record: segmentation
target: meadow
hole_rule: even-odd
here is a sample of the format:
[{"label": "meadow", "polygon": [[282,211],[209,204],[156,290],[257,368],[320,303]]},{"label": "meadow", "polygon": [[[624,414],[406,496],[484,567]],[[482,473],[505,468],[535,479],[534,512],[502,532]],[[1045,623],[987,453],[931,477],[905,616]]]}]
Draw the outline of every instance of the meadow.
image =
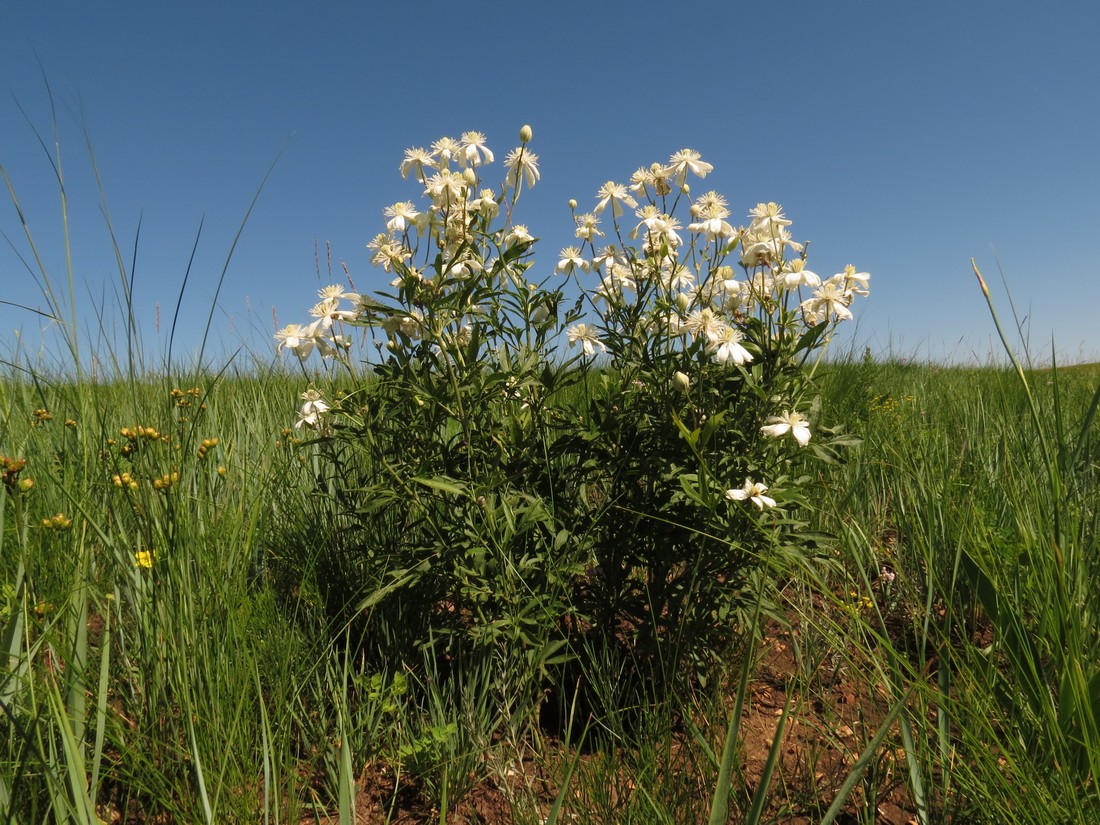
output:
[{"label": "meadow", "polygon": [[837,355],[829,343],[871,277],[850,265],[826,280],[814,273],[779,204],[758,203],[747,227],[732,227],[726,199],[712,190],[690,200],[686,176],[705,177],[712,167],[687,148],[635,173],[632,186],[607,182],[592,213],[569,204],[580,246],[564,249],[552,274],[531,282],[535,236],[511,218],[521,191],[540,179],[526,126],[497,189],[486,175],[493,156],[477,131],[408,151],[400,170],[430,203],[387,206],[386,229],[367,245],[391,286],[365,295],[326,285],[308,324],[282,327],[267,352],[196,370],[143,359],[125,262],[117,256],[127,343],[90,342],[78,321],[70,255],[67,292],[46,270],[25,221],[28,268],[60,333],[53,363],[17,350],[3,357],[0,408],[0,810],[9,823],[416,823],[1055,823],[1100,821],[1100,640],[1095,619],[1099,370],[1036,366],[1013,351],[990,302],[1007,357],[978,368]]},{"label": "meadow", "polygon": [[[1093,614],[1096,567],[1096,369],[1026,370],[956,367],[855,359],[823,367],[816,381],[823,411],[856,422],[862,443],[836,464],[816,463],[807,519],[824,538],[812,557],[772,559],[757,578],[759,612],[730,629],[727,667],[700,683],[608,713],[624,680],[582,648],[536,701],[508,707],[498,699],[526,677],[497,668],[443,671],[439,662],[417,659],[381,667],[339,587],[339,540],[317,490],[316,445],[290,426],[287,404],[301,383],[293,374],[148,376],[102,382],[9,371],[0,391],[0,433],[5,465],[0,517],[5,674],[0,804],[8,821],[289,822],[311,821],[730,822],[1083,822],[1095,820],[1100,653]],[[611,697],[600,714],[583,702],[566,706],[589,717],[564,722],[543,707],[554,696],[576,696],[578,672]]]}]

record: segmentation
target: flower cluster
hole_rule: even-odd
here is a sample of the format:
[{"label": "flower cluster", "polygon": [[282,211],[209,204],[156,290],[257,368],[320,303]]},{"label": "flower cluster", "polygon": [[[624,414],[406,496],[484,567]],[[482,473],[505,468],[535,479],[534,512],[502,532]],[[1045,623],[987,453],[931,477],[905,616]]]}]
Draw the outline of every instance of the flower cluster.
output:
[{"label": "flower cluster", "polygon": [[43,528],[57,530],[68,530],[72,525],[72,519],[62,513],[58,513],[50,517],[42,519],[40,523]]},{"label": "flower cluster", "polygon": [[[482,175],[497,158],[481,132],[463,132],[460,139],[441,138],[428,149],[408,149],[400,166],[400,176],[420,184],[423,205],[407,199],[382,209],[386,232],[380,232],[365,246],[371,253],[371,263],[392,277],[393,294],[377,294],[381,300],[336,286],[323,287],[309,323],[291,323],[274,334],[280,350],[291,351],[303,361],[314,352],[345,363],[351,344],[348,327],[377,329],[388,352],[406,352],[424,343],[437,353],[452,353],[469,345],[490,314],[501,310],[478,299],[476,286],[505,283],[521,284],[527,293],[522,310],[526,322],[551,328],[552,301],[546,300],[536,287],[521,281],[522,257],[536,240],[526,226],[509,220],[522,189],[535,186],[539,179],[538,155],[529,150],[530,126],[520,129],[520,145],[504,156],[504,180],[495,188],[485,186]],[[303,394],[296,427],[318,428],[331,406],[314,388]]]},{"label": "flower cluster", "polygon": [[[714,169],[693,150],[684,149],[672,155],[667,164],[653,164],[636,170],[629,185],[609,181],[598,189],[594,210],[578,214],[573,200],[575,234],[581,245],[567,247],[560,252],[557,271],[571,275],[592,271],[599,279],[593,302],[607,324],[620,306],[644,304],[644,317],[648,330],[703,343],[706,353],[720,365],[742,366],[754,360],[753,350],[746,343],[746,317],[771,317],[792,307],[791,294],[795,295],[802,323],[809,327],[853,318],[849,307],[855,297],[868,295],[868,276],[852,266],[824,281],[806,267],[805,246],[792,240],[789,220],[776,202],[760,203],[749,212],[749,225],[735,228],[728,220],[731,215],[726,198],[712,189],[691,202],[685,238],[681,221],[675,216],[677,205],[691,192],[685,181],[689,173],[702,179]],[[638,221],[627,235],[641,245],[596,245],[606,234],[600,227],[602,216],[611,215],[611,234],[622,240],[626,210],[631,209]],[[581,343],[587,357],[604,348],[593,327],[581,323],[570,330],[570,343]],[[789,260],[787,252],[801,253]],[[742,272],[739,278],[733,266],[739,266]]]},{"label": "flower cluster", "polygon": [[30,490],[34,483],[32,479],[28,478],[20,479],[20,474],[25,470],[27,463],[25,458],[16,458],[0,455],[0,481],[11,490],[23,492]]},{"label": "flower cluster", "polygon": [[[734,375],[760,361],[794,363],[826,338],[831,325],[852,318],[851,306],[856,297],[868,295],[869,275],[851,266],[825,280],[808,268],[806,246],[792,239],[791,222],[777,202],[759,203],[749,211],[747,225],[734,226],[726,197],[710,189],[691,200],[688,175],[703,179],[714,170],[695,150],[681,149],[667,161],[639,168],[627,184],[609,181],[599,187],[592,211],[578,213],[576,201],[571,201],[577,243],[560,251],[556,271],[573,278],[588,292],[583,279],[594,276],[597,285],[591,293],[591,306],[599,320],[579,322],[567,329],[569,345],[578,346],[586,359],[610,351],[615,365],[630,353],[647,352],[651,364],[668,364],[664,381],[683,395],[723,380],[720,373],[703,381],[703,374],[716,369]],[[773,396],[780,407],[759,428],[764,435],[776,439],[789,434],[800,448],[806,446],[812,436],[808,420],[796,408],[799,389],[791,387]],[[762,509],[775,505],[762,483],[749,481],[726,496],[732,501],[749,501]],[[703,420],[718,410],[697,409],[696,419]],[[687,217],[681,221],[676,212],[686,205]],[[632,212],[635,222],[624,223]]]},{"label": "flower cluster", "polygon": [[[458,140],[447,136],[434,142],[429,149],[409,148],[399,168],[403,178],[417,180],[428,203],[418,206],[411,201],[396,202],[382,210],[386,230],[367,243],[372,264],[395,277],[390,286],[399,290],[399,309],[339,286],[325,286],[319,293],[320,300],[310,311],[311,323],[286,325],[275,334],[281,350],[288,350],[304,361],[316,350],[325,358],[341,358],[352,344],[344,329],[345,325],[380,327],[391,349],[405,346],[429,337],[441,346],[467,343],[484,308],[472,305],[453,318],[437,319],[430,329],[424,308],[441,293],[453,288],[456,280],[506,277],[514,254],[536,241],[524,224],[508,225],[494,240],[502,257],[486,257],[476,238],[484,237],[503,210],[507,219],[521,191],[535,185],[540,179],[537,155],[527,148],[532,129],[526,126],[520,131],[521,144],[504,157],[504,180],[498,190],[482,186],[481,172],[496,159],[482,132],[465,131]],[[314,406],[301,414],[299,424],[315,426],[322,411]],[[433,276],[427,263],[436,254],[441,262]],[[424,265],[413,265],[422,254]]]}]

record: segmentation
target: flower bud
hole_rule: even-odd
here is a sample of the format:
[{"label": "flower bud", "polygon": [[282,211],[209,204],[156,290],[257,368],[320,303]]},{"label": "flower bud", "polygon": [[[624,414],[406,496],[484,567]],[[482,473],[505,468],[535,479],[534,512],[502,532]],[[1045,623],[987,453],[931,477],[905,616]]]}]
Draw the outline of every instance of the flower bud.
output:
[{"label": "flower bud", "polygon": [[475,172],[472,168],[466,168],[463,172],[463,178],[466,184],[471,187],[475,187],[477,180],[477,176]]},{"label": "flower bud", "polygon": [[531,141],[533,136],[532,126],[525,124],[520,130],[519,134],[520,142],[525,144]]},{"label": "flower bud", "polygon": [[686,393],[690,386],[690,379],[685,373],[678,371],[674,373],[673,382],[674,386],[678,391]]},{"label": "flower bud", "polygon": [[692,299],[685,293],[678,293],[675,299],[675,303],[677,308],[681,313],[685,313],[689,307]]},{"label": "flower bud", "polygon": [[578,204],[575,198],[568,201],[568,206],[571,211],[576,210]]}]

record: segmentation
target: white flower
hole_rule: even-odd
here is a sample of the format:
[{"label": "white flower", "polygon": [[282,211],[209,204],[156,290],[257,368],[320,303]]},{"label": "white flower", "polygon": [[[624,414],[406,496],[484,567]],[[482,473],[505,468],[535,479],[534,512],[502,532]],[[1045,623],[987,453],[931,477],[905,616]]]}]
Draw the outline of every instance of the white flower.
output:
[{"label": "white flower", "polygon": [[300,398],[303,402],[299,411],[299,420],[295,423],[295,428],[306,426],[313,428],[318,427],[321,417],[331,408],[316,389],[310,389],[301,394]]},{"label": "white flower", "polygon": [[436,163],[432,154],[422,148],[410,148],[405,151],[405,158],[400,167],[400,171],[403,178],[407,178],[409,173],[413,172],[415,177],[423,183],[426,178],[425,169],[436,169]]},{"label": "white flower", "polygon": [[669,179],[672,172],[669,168],[653,162],[648,168],[642,167],[635,171],[631,178],[630,190],[640,196],[645,196],[648,190],[652,190],[653,194],[660,196],[665,196],[671,194],[672,190]]},{"label": "white flower", "polygon": [[705,307],[689,314],[684,327],[695,338],[702,336],[709,342],[719,339],[727,325],[711,308]]},{"label": "white flower", "polygon": [[610,270],[617,264],[625,263],[614,245],[609,245],[602,248],[593,258],[591,262],[591,266],[594,271],[603,268]]},{"label": "white flower", "polygon": [[340,285],[329,285],[319,289],[318,296],[323,300],[333,299],[342,300],[346,300],[354,303],[359,301],[361,296],[357,293],[353,293],[346,291],[344,287]]},{"label": "white flower", "polygon": [[845,266],[844,272],[834,276],[830,280],[843,279],[845,291],[850,294],[865,296],[869,295],[869,273],[861,272],[856,272],[855,267],[850,264]]},{"label": "white flower", "polygon": [[761,234],[770,234],[775,231],[790,226],[792,222],[786,218],[780,205],[774,202],[758,203],[750,212],[750,217],[753,218],[750,228],[753,232]]},{"label": "white flower", "polygon": [[575,219],[577,226],[575,234],[579,238],[587,241],[591,241],[596,237],[603,237],[605,234],[598,230],[599,219],[593,213],[582,213],[581,215],[577,215]]},{"label": "white flower", "polygon": [[303,327],[297,324],[289,324],[277,332],[275,336],[279,343],[279,349],[287,349],[293,351],[301,360],[307,358],[315,346],[315,333],[312,326]]},{"label": "white flower", "polygon": [[450,206],[462,198],[467,185],[466,181],[461,174],[451,172],[445,169],[427,179],[425,183],[425,194],[429,196],[436,207],[443,208]]},{"label": "white flower", "polygon": [[635,212],[640,221],[631,234],[631,238],[637,238],[639,234],[643,234],[648,246],[658,246],[663,239],[671,250],[675,250],[681,243],[681,239],[675,230],[679,228],[679,222],[670,216],[663,214],[655,205],[647,204]]},{"label": "white flower", "polygon": [[714,218],[725,218],[729,216],[728,203],[724,196],[712,190],[697,198],[691,209],[692,216],[705,219]]},{"label": "white flower", "polygon": [[835,277],[828,280],[815,290],[812,298],[802,302],[801,307],[806,314],[807,322],[813,325],[826,322],[833,318],[840,320],[850,320],[854,317],[848,308],[852,293],[845,291],[843,283],[836,281]]},{"label": "white flower", "polygon": [[445,137],[435,141],[432,145],[433,153],[439,158],[438,167],[441,171],[448,169],[449,163],[452,159],[458,158],[462,153],[462,147],[460,143],[454,139],[449,137]]},{"label": "white flower", "polygon": [[589,262],[582,256],[580,251],[577,247],[571,246],[561,250],[561,256],[555,271],[566,274],[576,269],[587,271],[590,266]]},{"label": "white flower", "polygon": [[638,203],[630,194],[626,186],[609,180],[600,189],[597,194],[600,199],[593,211],[597,214],[601,213],[610,203],[612,210],[613,219],[623,215],[623,205],[637,209]]},{"label": "white flower", "polygon": [[605,346],[599,339],[595,329],[584,323],[579,323],[574,325],[567,330],[567,336],[570,348],[580,342],[584,356],[593,356],[597,346],[602,350],[606,350]]},{"label": "white flower", "polygon": [[327,333],[334,323],[340,321],[353,321],[356,317],[356,312],[352,310],[339,310],[339,299],[334,297],[322,300],[311,308],[310,315],[317,320],[306,329],[312,330],[315,336],[319,337],[318,332],[322,330],[321,334]]},{"label": "white flower", "polygon": [[415,208],[412,202],[398,202],[384,209],[384,217],[389,218],[386,224],[387,230],[391,233],[399,234],[404,232],[409,226],[419,226],[423,222],[416,220],[422,216]]},{"label": "white flower", "polygon": [[656,334],[674,337],[683,334],[683,321],[675,311],[655,311],[644,318],[644,328],[648,331]]},{"label": "white flower", "polygon": [[742,365],[753,360],[753,356],[741,343],[743,334],[735,327],[726,325],[710,339],[708,348],[714,353],[715,360],[720,364],[732,363],[736,365]]},{"label": "white flower", "polygon": [[459,278],[466,278],[481,273],[484,269],[483,264],[475,258],[467,257],[451,264],[447,270],[447,274],[452,277]]},{"label": "white flower", "polygon": [[374,265],[381,266],[384,272],[388,272],[411,257],[411,253],[400,240],[384,234],[379,234],[365,246],[374,252],[370,262]]},{"label": "white flower", "polygon": [[480,214],[488,221],[492,221],[499,214],[499,204],[496,199],[495,193],[489,189],[483,189],[480,193],[480,197],[468,203],[471,211]]},{"label": "white flower", "polygon": [[778,288],[795,289],[803,286],[810,287],[817,287],[821,285],[821,279],[817,274],[805,268],[805,261],[799,257],[787,263],[786,269],[775,276],[775,283]]},{"label": "white flower", "polygon": [[383,329],[391,338],[396,334],[400,334],[412,340],[417,340],[420,336],[421,319],[417,315],[398,316],[396,315],[388,317],[382,321],[381,325]]},{"label": "white flower", "polygon": [[673,386],[680,392],[685,393],[689,390],[691,382],[689,376],[681,371],[675,371],[673,378]]},{"label": "white flower", "polygon": [[789,431],[800,446],[804,446],[810,441],[811,433],[808,421],[799,413],[794,411],[786,411],[782,415],[770,417],[767,424],[761,428],[762,433],[771,437],[780,437]]},{"label": "white flower", "polygon": [[491,163],[495,160],[492,151],[485,145],[486,139],[485,135],[476,131],[471,131],[461,134],[461,153],[459,157],[460,165],[464,168],[468,166],[475,167],[484,163]]},{"label": "white flower", "polygon": [[695,276],[693,272],[685,266],[679,265],[673,263],[670,267],[662,269],[660,276],[660,282],[663,288],[670,293],[693,288],[695,281]]},{"label": "white flower", "polygon": [[742,242],[741,263],[748,268],[776,263],[782,259],[785,247],[796,251],[802,251],[803,245],[794,241],[784,226],[778,225],[762,229],[755,223],[747,229],[741,230]]},{"label": "white flower", "polygon": [[504,162],[508,170],[505,181],[507,188],[516,188],[522,179],[528,188],[532,188],[541,177],[537,166],[538,162],[538,156],[524,147],[517,147],[509,152]]},{"label": "white flower", "polygon": [[750,501],[762,511],[766,507],[776,507],[776,501],[765,494],[769,488],[764,484],[747,479],[741,489],[730,489],[726,491],[726,497],[734,501]]},{"label": "white flower", "polygon": [[714,169],[712,164],[703,162],[698,152],[685,148],[672,155],[669,162],[669,170],[673,174],[678,185],[683,184],[689,171],[697,177],[703,178]]},{"label": "white flower", "polygon": [[713,217],[699,222],[688,224],[688,230],[692,232],[705,234],[708,241],[714,241],[723,238],[727,238],[735,234],[733,227],[726,221],[717,217]]},{"label": "white flower", "polygon": [[505,237],[505,245],[509,247],[518,244],[528,244],[532,243],[536,240],[530,233],[527,226],[522,224],[515,224]]}]

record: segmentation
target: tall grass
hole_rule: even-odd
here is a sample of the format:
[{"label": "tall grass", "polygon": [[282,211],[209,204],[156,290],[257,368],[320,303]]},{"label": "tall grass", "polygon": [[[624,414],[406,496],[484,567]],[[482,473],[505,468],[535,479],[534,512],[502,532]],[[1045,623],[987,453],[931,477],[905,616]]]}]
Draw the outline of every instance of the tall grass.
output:
[{"label": "tall grass", "polygon": [[900,728],[908,761],[910,790],[925,822],[960,816],[965,821],[1092,821],[1097,817],[1096,772],[1100,743],[1096,739],[1100,658],[1092,600],[1096,579],[1096,458],[1094,419],[1100,394],[1094,374],[1061,370],[1024,370],[1014,358],[1010,368],[959,369],[870,363],[837,368],[826,379],[840,403],[865,420],[863,454],[828,481],[827,514],[846,544],[852,586],[873,599],[875,609],[862,625],[841,625],[811,616],[837,649],[849,651],[852,665],[873,666],[877,679],[894,696],[914,690]]}]

